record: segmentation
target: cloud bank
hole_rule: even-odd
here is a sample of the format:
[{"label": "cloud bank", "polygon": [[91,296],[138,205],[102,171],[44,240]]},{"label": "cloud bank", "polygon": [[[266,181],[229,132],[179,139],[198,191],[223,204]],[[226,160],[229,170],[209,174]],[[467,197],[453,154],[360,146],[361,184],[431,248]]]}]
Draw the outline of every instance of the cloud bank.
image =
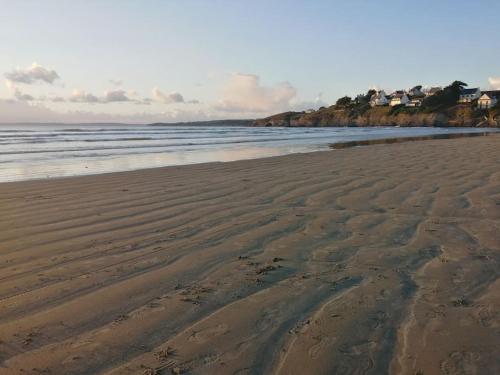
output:
[{"label": "cloud bank", "polygon": [[73,111],[63,112],[55,111],[39,104],[37,105],[25,101],[0,99],[0,123],[56,122],[59,123],[135,123],[139,124],[161,122],[197,121],[201,120],[222,119],[212,114],[208,114],[201,110],[174,110],[157,113],[145,112],[138,112],[126,114],[114,114],[102,112],[86,111]]},{"label": "cloud bank", "polygon": [[69,101],[75,103],[85,103],[94,104],[99,103],[101,104],[133,101],[127,95],[126,91],[122,89],[105,91],[103,96],[99,97],[93,94],[87,92],[83,90],[75,89],[69,98]]}]

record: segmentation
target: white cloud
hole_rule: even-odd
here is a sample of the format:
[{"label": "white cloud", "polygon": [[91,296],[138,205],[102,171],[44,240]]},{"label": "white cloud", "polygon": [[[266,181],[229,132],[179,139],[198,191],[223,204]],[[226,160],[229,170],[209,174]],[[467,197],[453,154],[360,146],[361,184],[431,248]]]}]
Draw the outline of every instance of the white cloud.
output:
[{"label": "white cloud", "polygon": [[106,103],[115,102],[123,102],[130,101],[125,91],[120,89],[121,90],[116,90],[106,91],[101,101]]},{"label": "white cloud", "polygon": [[9,73],[5,73],[5,77],[8,81],[16,83],[31,84],[43,82],[50,84],[53,84],[56,79],[60,78],[56,71],[48,69],[34,62],[31,67],[25,68],[17,68]]},{"label": "white cloud", "polygon": [[223,92],[223,98],[219,104],[214,107],[218,110],[229,112],[252,113],[270,113],[289,110],[291,106],[291,101],[297,96],[297,91],[290,83],[286,82],[281,83],[273,87],[261,86],[258,75],[237,73],[232,75]]},{"label": "white cloud", "polygon": [[167,104],[178,103],[185,103],[184,98],[180,93],[176,92],[172,92],[167,94],[161,91],[159,88],[155,87],[152,91],[152,95],[154,100]]},{"label": "white cloud", "polygon": [[92,94],[88,93],[87,93],[83,90],[74,90],[69,99],[70,102],[81,103],[97,103],[100,101],[98,97]]},{"label": "white cloud", "polygon": [[127,102],[132,101],[127,95],[126,91],[121,89],[115,90],[111,90],[105,91],[103,96],[99,97],[93,94],[87,92],[83,90],[75,89],[69,98],[69,102],[80,103],[89,103],[93,104],[98,103],[102,104],[120,102]]},{"label": "white cloud", "polygon": [[489,77],[488,80],[491,87],[496,90],[500,90],[500,77]]}]

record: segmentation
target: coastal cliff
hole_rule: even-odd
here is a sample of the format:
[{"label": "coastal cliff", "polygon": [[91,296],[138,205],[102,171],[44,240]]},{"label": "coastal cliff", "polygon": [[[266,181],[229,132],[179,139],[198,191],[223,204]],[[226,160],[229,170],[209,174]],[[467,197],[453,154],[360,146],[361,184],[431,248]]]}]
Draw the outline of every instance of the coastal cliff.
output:
[{"label": "coastal cliff", "polygon": [[417,111],[409,108],[405,111],[394,111],[392,107],[376,107],[368,109],[362,113],[354,113],[349,109],[334,106],[321,109],[312,113],[298,112],[288,112],[282,113],[254,121],[253,126],[314,127],[325,127],[330,126],[334,127],[355,126],[400,126],[404,127],[421,126],[452,127],[500,127],[500,111],[496,108],[485,110],[477,110],[465,105],[458,105],[444,111],[426,113]]},{"label": "coastal cliff", "polygon": [[348,97],[340,98],[336,104],[329,107],[323,107],[316,111],[300,112],[286,112],[274,115],[254,121],[253,126],[315,127],[376,126],[398,126],[405,127],[424,126],[447,127],[500,127],[500,103],[490,109],[477,109],[477,101],[461,104],[457,104],[462,89],[465,84],[459,81],[450,84],[435,95],[422,98],[419,107],[411,107],[403,105],[389,106],[372,106],[369,101],[374,94],[373,89],[364,95],[360,95],[353,100]]}]

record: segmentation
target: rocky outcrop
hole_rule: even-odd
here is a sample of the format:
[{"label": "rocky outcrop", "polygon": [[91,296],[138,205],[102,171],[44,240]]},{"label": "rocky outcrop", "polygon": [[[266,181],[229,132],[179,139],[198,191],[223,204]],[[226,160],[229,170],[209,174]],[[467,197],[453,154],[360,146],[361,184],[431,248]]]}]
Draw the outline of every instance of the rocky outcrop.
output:
[{"label": "rocky outcrop", "polygon": [[500,111],[496,109],[484,110],[480,111],[469,105],[457,105],[444,111],[434,112],[425,112],[415,108],[376,107],[357,110],[350,108],[340,108],[333,106],[310,113],[300,112],[287,112],[256,120],[252,125],[257,126],[305,127],[342,127],[351,126],[355,127],[378,126],[394,126],[409,127],[424,126],[447,127],[499,127],[500,121]]}]

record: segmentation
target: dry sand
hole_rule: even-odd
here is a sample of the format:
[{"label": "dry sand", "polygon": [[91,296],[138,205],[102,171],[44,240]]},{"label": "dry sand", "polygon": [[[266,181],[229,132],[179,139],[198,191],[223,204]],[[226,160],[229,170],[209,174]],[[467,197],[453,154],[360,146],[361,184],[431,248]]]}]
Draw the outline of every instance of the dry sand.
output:
[{"label": "dry sand", "polygon": [[388,374],[500,374],[500,136],[494,136],[385,145],[227,163],[217,163],[43,181],[0,184],[0,374]]}]

